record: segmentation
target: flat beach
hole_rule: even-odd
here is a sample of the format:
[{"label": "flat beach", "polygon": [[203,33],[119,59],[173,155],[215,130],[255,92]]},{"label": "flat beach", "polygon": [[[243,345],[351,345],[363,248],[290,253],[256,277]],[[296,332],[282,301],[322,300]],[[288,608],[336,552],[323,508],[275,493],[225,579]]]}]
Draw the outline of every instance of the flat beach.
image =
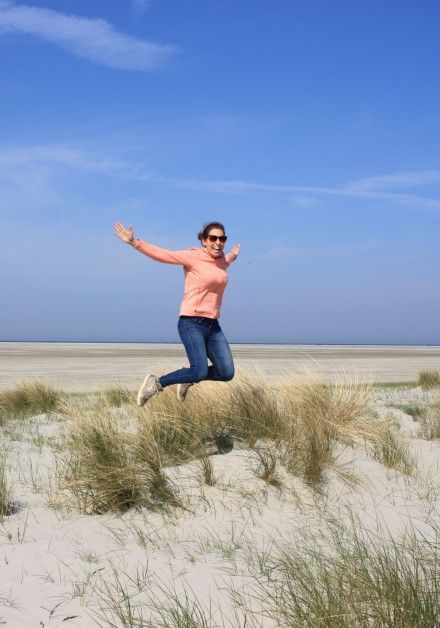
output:
[{"label": "flat beach", "polygon": [[[135,388],[148,370],[160,374],[189,365],[182,345],[159,343],[84,343],[0,342],[0,390],[8,387],[25,378],[36,377],[67,391],[91,391],[108,382],[115,382]],[[231,344],[236,370],[258,368],[263,370],[270,379],[287,372],[302,373],[313,369],[329,379],[345,374],[349,376],[355,375],[367,381],[380,382],[414,381],[421,369],[440,369],[440,346],[345,345],[277,345]]]}]

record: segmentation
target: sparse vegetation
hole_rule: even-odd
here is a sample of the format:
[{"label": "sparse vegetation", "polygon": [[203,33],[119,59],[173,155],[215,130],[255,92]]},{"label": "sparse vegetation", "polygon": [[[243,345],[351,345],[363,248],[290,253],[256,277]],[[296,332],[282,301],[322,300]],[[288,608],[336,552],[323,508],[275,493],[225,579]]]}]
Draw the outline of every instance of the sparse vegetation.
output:
[{"label": "sparse vegetation", "polygon": [[440,370],[423,370],[419,372],[418,380],[418,384],[423,388],[427,389],[436,387],[440,386]]},{"label": "sparse vegetation", "polygon": [[384,628],[390,626],[424,628],[428,626],[438,626],[440,621],[440,561],[438,529],[434,527],[432,540],[417,538],[413,531],[397,541],[387,530],[382,529],[379,534],[370,533],[358,523],[345,527],[338,521],[333,521],[328,528],[320,530],[318,536],[306,530],[298,543],[277,542],[275,555],[248,557],[255,568],[258,596],[266,602],[264,615],[280,626],[319,626],[349,628],[353,626],[366,627],[375,626]]}]

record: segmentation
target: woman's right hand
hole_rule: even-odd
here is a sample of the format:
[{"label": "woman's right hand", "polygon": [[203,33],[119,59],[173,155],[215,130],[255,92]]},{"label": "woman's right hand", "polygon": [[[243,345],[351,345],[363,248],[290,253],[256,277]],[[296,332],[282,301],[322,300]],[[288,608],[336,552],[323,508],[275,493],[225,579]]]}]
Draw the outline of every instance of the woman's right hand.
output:
[{"label": "woman's right hand", "polygon": [[133,229],[131,224],[128,228],[129,229],[125,229],[123,225],[119,222],[115,222],[114,226],[115,230],[115,235],[121,239],[123,241],[129,244],[133,243]]}]

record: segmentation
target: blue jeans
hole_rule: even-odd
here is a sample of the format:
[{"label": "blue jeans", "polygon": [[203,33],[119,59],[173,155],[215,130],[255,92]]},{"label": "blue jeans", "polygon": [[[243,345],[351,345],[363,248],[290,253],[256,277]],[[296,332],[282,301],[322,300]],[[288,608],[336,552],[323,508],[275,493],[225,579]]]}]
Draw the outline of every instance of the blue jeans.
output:
[{"label": "blue jeans", "polygon": [[[184,383],[194,383],[206,380],[229,381],[234,377],[234,366],[232,354],[227,340],[221,329],[217,319],[210,319],[205,317],[187,316],[180,316],[178,323],[178,333],[184,345],[190,364],[190,368],[181,368],[158,378],[160,383],[164,387],[175,384]],[[208,366],[208,357],[212,364]]]}]

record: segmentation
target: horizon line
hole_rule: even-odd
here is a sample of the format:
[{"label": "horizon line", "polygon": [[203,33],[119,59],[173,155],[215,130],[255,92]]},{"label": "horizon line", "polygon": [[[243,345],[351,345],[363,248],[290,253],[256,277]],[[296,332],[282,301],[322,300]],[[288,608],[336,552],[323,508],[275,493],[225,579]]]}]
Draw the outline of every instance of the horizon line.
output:
[{"label": "horizon line", "polygon": [[[277,345],[300,346],[385,346],[408,347],[440,347],[440,343],[410,343],[388,342],[295,342],[257,342],[243,341],[237,342],[230,341],[229,344],[234,345],[246,344],[251,345]],[[183,345],[181,341],[117,341],[115,340],[109,341],[71,340],[0,340],[0,343],[28,343],[77,344],[160,344]]]}]

